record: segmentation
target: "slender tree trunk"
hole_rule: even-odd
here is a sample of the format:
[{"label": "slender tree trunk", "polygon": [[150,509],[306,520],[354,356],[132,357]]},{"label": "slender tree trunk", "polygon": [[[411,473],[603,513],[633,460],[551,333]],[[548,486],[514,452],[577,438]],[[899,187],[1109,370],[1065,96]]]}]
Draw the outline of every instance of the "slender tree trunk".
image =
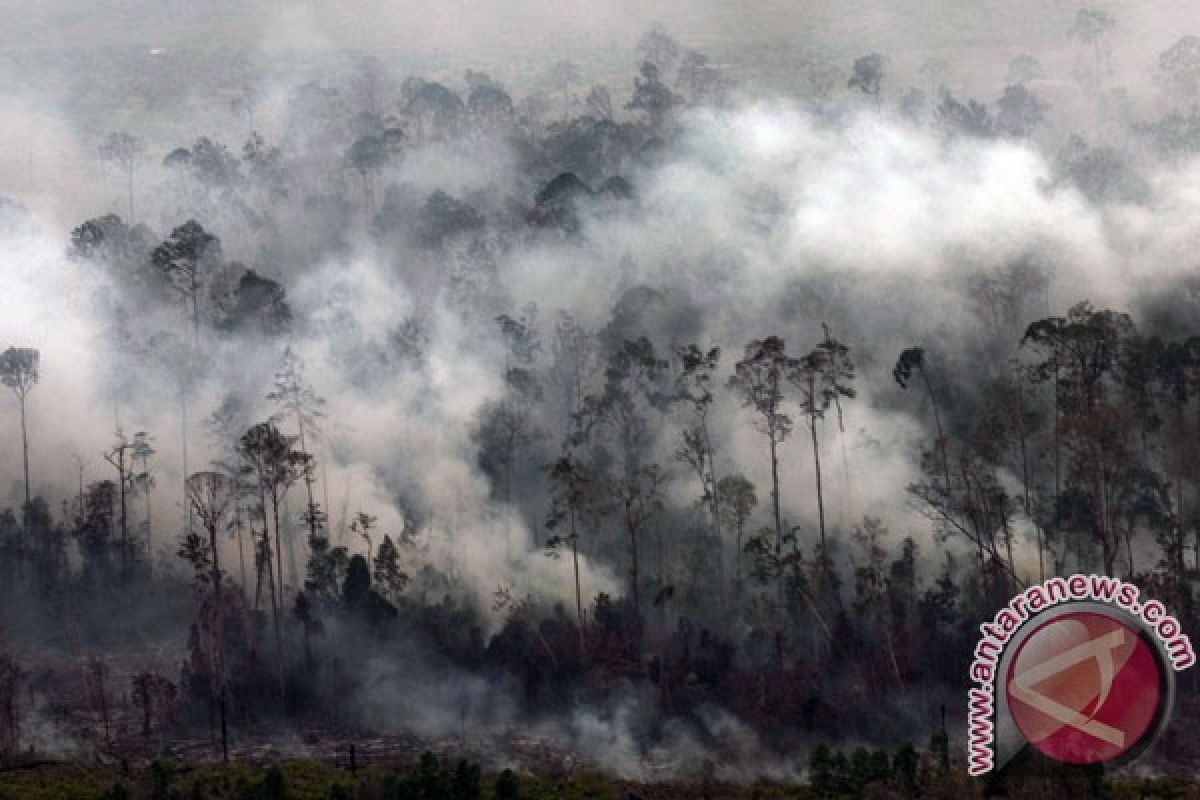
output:
[{"label": "slender tree trunk", "polygon": [[1039,581],[1044,582],[1045,578],[1043,535],[1041,521],[1037,519],[1031,503],[1030,482],[1027,441],[1023,410],[1023,389],[1019,372],[1016,380],[1017,402],[1017,423],[1022,470],[1022,477],[1025,513],[1034,523],[1037,540],[1039,572]]},{"label": "slender tree trunk", "polygon": [[240,496],[240,484],[238,484],[238,496],[235,500],[235,533],[237,538],[239,558],[240,574],[243,597],[248,600],[248,589],[244,547],[244,537],[242,519],[242,510]]},{"label": "slender tree trunk", "polygon": [[740,601],[742,589],[742,553],[744,534],[744,521],[739,514],[736,527],[735,579],[735,599]]},{"label": "slender tree trunk", "polygon": [[191,297],[193,330],[193,343],[197,348],[199,344],[199,324],[198,299],[200,287],[197,277],[193,274],[190,293]]},{"label": "slender tree trunk", "polygon": [[24,529],[21,543],[22,551],[26,545],[29,532],[31,516],[31,493],[28,446],[25,397],[23,393],[19,396],[20,418],[22,441],[25,503],[24,504]]},{"label": "slender tree trunk", "polygon": [[217,679],[218,683],[218,703],[223,764],[228,762],[227,700],[224,655],[224,622],[221,584],[222,580],[219,562],[215,521],[207,527],[212,555],[212,575],[214,606],[216,618],[215,626]]},{"label": "slender tree trunk", "polygon": [[938,441],[937,447],[940,458],[946,490],[949,491],[950,481],[945,435],[941,420],[938,402],[925,368],[921,367],[922,379],[931,403],[931,408],[935,423],[935,429],[937,433]]},{"label": "slender tree trunk", "polygon": [[1054,418],[1053,428],[1054,444],[1054,496],[1055,504],[1054,513],[1058,513],[1061,490],[1061,433],[1059,389],[1059,374],[1057,356],[1056,355],[1054,362],[1053,412]]},{"label": "slender tree trunk", "polygon": [[120,484],[120,503],[122,550],[121,556],[122,568],[122,586],[128,588],[128,575],[129,545],[127,511],[127,496],[128,482],[125,467],[125,450],[122,445],[118,454],[118,468]]},{"label": "slender tree trunk", "polygon": [[[147,536],[148,540],[152,529],[151,506],[151,488],[149,482],[149,478],[147,477],[145,487],[145,521]],[[142,462],[142,470],[145,475],[149,476],[147,458],[143,457]]]},{"label": "slender tree trunk", "polygon": [[810,428],[813,450],[816,481],[816,488],[818,504],[819,531],[822,550],[822,572],[824,569],[824,562],[827,557],[826,544],[827,546],[823,498],[822,477],[816,423],[816,419],[814,416],[810,421]]},{"label": "slender tree trunk", "polygon": [[104,668],[102,662],[96,660],[96,673],[101,714],[105,735],[105,744],[107,748],[111,748],[111,735],[108,708],[104,678]]},{"label": "slender tree trunk", "polygon": [[[308,508],[308,522],[311,536],[314,540],[318,534],[316,512],[313,490],[312,464],[310,462],[305,465],[304,478]],[[305,427],[298,403],[293,408],[296,416],[301,451],[309,455],[306,443]]]},{"label": "slender tree trunk", "polygon": [[1177,581],[1181,583],[1183,579],[1185,538],[1185,527],[1184,490],[1183,485],[1186,468],[1185,456],[1186,448],[1183,443],[1187,442],[1186,431],[1186,423],[1183,405],[1177,406],[1178,427],[1179,457],[1177,461],[1176,490],[1176,500],[1177,510],[1176,515],[1178,531],[1178,554],[1176,558]]},{"label": "slender tree trunk", "polygon": [[181,387],[181,455],[183,479],[183,485],[186,531],[190,531],[192,518],[192,508],[187,494],[188,458],[188,404],[185,394]]},{"label": "slender tree trunk", "polygon": [[571,539],[572,549],[573,572],[579,632],[580,653],[582,654],[585,642],[585,636],[578,554],[578,538],[576,530],[576,519],[574,507],[571,507],[570,512]]},{"label": "slender tree trunk", "polygon": [[701,419],[701,427],[708,464],[708,489],[710,496],[710,510],[716,542],[719,590],[718,597],[719,608],[723,615],[727,603],[727,584],[725,551],[720,518],[720,503],[717,491],[718,477],[716,471],[713,447],[707,423],[707,413]]},{"label": "slender tree trunk", "polygon": [[632,512],[632,501],[629,497],[625,499],[625,507],[626,524],[630,539],[631,557],[631,588],[637,621],[639,641],[641,632],[640,577],[637,527]]},{"label": "slender tree trunk", "polygon": [[773,424],[769,436],[772,479],[772,499],[775,530],[775,549],[777,557],[781,555],[782,545],[782,527],[780,507],[777,444],[776,435]]},{"label": "slender tree trunk", "polygon": [[[255,550],[255,559],[256,587],[253,607],[255,612],[259,611],[261,606],[261,591],[263,583],[263,562],[266,558],[264,550],[264,556],[259,556],[259,542],[255,538],[255,533],[251,526],[251,537]],[[273,594],[273,586],[271,590]]]},{"label": "slender tree trunk", "polygon": [[134,168],[131,160],[127,170],[128,188],[129,226],[133,227],[135,223],[134,212]]},{"label": "slender tree trunk", "polygon": [[276,492],[272,489],[271,496],[272,510],[276,542],[275,548],[277,575],[277,596],[276,605],[277,609],[282,609],[284,604],[283,568],[282,563],[282,543],[283,533],[280,526],[279,507],[279,499]]},{"label": "slender tree trunk", "polygon": [[283,659],[282,638],[280,622],[280,609],[279,598],[276,593],[276,584],[273,566],[271,562],[270,541],[267,530],[265,514],[264,515],[264,531],[263,535],[266,548],[264,561],[267,570],[268,584],[271,600],[276,656],[277,679],[281,700],[285,697],[285,689]]},{"label": "slender tree trunk", "polygon": [[[287,537],[288,562],[289,576],[293,582],[293,586],[300,586],[299,570],[296,558],[296,540],[294,534],[290,533]],[[292,518],[290,512],[288,496],[286,493],[282,498],[283,510],[283,518],[285,522],[289,522]]]}]

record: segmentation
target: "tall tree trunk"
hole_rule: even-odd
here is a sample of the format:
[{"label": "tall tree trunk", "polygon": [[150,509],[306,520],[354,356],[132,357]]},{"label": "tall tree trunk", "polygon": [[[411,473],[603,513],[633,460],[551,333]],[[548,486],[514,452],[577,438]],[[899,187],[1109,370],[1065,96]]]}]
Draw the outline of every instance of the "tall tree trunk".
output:
[{"label": "tall tree trunk", "polygon": [[222,582],[216,533],[216,523],[208,526],[209,539],[212,556],[212,575],[215,621],[215,648],[218,689],[218,704],[223,764],[228,762],[227,699],[224,654],[224,622],[221,583]]},{"label": "tall tree trunk", "polygon": [[1025,513],[1034,523],[1036,534],[1038,551],[1039,581],[1044,582],[1046,578],[1045,574],[1043,536],[1041,521],[1037,519],[1031,503],[1030,480],[1027,441],[1023,409],[1023,389],[1019,372],[1015,381],[1017,396],[1017,412],[1016,416],[1022,471],[1022,481]]},{"label": "tall tree trunk", "polygon": [[276,491],[272,490],[271,495],[272,510],[276,543],[275,551],[276,559],[277,591],[276,608],[280,609],[284,608],[283,568],[282,564],[283,534],[280,524],[279,507],[279,498]]},{"label": "tall tree trunk", "polygon": [[945,435],[941,420],[939,405],[926,371],[922,365],[921,370],[922,380],[931,403],[931,408],[935,423],[938,441],[937,448],[941,463],[947,493],[950,487],[950,479],[946,446]]},{"label": "tall tree trunk", "polygon": [[131,159],[127,169],[128,189],[129,224],[132,228],[135,224],[134,213],[134,167]]},{"label": "tall tree trunk", "polygon": [[120,486],[121,543],[122,584],[127,589],[129,576],[128,575],[129,545],[127,511],[127,495],[128,483],[125,466],[125,449],[123,445],[119,450],[118,457],[118,467]]},{"label": "tall tree trunk", "polygon": [[585,636],[578,554],[578,538],[576,530],[576,522],[575,511],[572,506],[570,513],[571,538],[572,550],[573,572],[579,634],[580,654],[584,652]]},{"label": "tall tree trunk", "polygon": [[707,489],[710,495],[710,511],[717,548],[718,583],[719,587],[718,600],[719,608],[723,615],[726,606],[727,582],[724,545],[720,516],[720,503],[717,491],[718,476],[716,472],[714,452],[705,414],[701,422],[701,429],[708,462],[708,484]]},{"label": "tall tree trunk", "polygon": [[242,519],[242,510],[240,496],[240,484],[238,484],[239,488],[237,490],[239,495],[235,500],[235,534],[237,538],[238,546],[240,573],[240,581],[242,589],[243,598],[248,601],[248,588],[244,547],[244,537]]},{"label": "tall tree trunk", "polygon": [[186,533],[190,531],[192,519],[192,508],[187,494],[188,458],[188,405],[185,393],[181,387],[180,401],[181,405],[181,456],[183,479],[183,485]]},{"label": "tall tree trunk", "polygon": [[283,659],[282,638],[280,622],[280,610],[279,599],[276,593],[276,586],[274,568],[271,562],[270,540],[264,514],[264,530],[263,535],[266,548],[264,561],[267,570],[268,584],[271,600],[276,656],[276,665],[278,685],[281,700],[285,699],[285,689]]},{"label": "tall tree trunk", "polygon": [[772,481],[772,499],[775,530],[775,550],[777,558],[781,555],[782,547],[782,527],[780,505],[777,447],[777,440],[773,423],[769,435]]},{"label": "tall tree trunk", "polygon": [[811,435],[814,459],[817,497],[820,541],[822,549],[822,572],[824,569],[824,562],[827,557],[826,544],[826,532],[823,499],[822,476],[816,425],[816,417],[811,417],[809,426]]},{"label": "tall tree trunk", "polygon": [[[305,465],[304,477],[308,507],[308,522],[311,536],[315,539],[318,534],[313,488],[312,464],[310,462]],[[306,445],[306,432],[298,402],[293,408],[296,417],[301,451],[307,455],[310,455]]]},{"label": "tall tree trunk", "polygon": [[22,393],[19,397],[21,431],[22,439],[24,484],[24,495],[25,499],[23,516],[24,526],[21,545],[23,551],[26,545],[30,527],[31,495],[27,431],[25,398]]},{"label": "tall tree trunk", "polygon": [[640,599],[640,574],[638,544],[638,533],[632,510],[632,499],[627,497],[625,501],[625,512],[627,529],[630,538],[631,558],[631,589],[638,629],[639,649],[642,623]]},{"label": "tall tree trunk", "polygon": [[142,471],[147,476],[145,487],[145,522],[147,537],[148,539],[152,529],[151,506],[151,488],[149,482],[148,462],[147,457],[142,457]]}]

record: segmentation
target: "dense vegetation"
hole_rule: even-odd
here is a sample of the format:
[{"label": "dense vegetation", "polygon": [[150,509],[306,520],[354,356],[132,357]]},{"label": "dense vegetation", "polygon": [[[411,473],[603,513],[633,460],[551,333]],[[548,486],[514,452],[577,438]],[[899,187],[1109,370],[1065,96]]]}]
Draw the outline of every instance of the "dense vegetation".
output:
[{"label": "dense vegetation", "polygon": [[[860,796],[872,782],[904,796],[966,796],[958,764],[969,656],[981,622],[1029,582],[1081,570],[1131,578],[1196,630],[1200,520],[1200,273],[1186,255],[1187,223],[1157,250],[1138,220],[1192,210],[1169,176],[1186,173],[1200,143],[1193,95],[1200,80],[1200,38],[1181,37],[1156,67],[1161,105],[1148,117],[1122,105],[1107,61],[1113,18],[1084,9],[1069,34],[1082,59],[1083,123],[1039,96],[1045,72],[1032,54],[1015,57],[994,103],[963,98],[946,88],[948,65],[929,62],[922,87],[895,87],[880,54],[812,70],[801,98],[756,101],[720,66],[656,28],[643,37],[629,88],[588,87],[574,63],[555,64],[548,89],[515,99],[496,78],[468,69],[461,85],[393,74],[366,58],[348,74],[281,87],[246,85],[182,145],[118,130],[93,140],[114,206],[58,231],[13,199],[0,206],[18,296],[84,326],[39,324],[0,355],[12,422],[1,465],[15,481],[0,520],[0,595],[7,639],[0,665],[0,750],[15,764],[30,751],[142,764],[200,739],[203,759],[239,759],[286,731],[330,730],[350,741],[402,729],[436,740],[486,731],[498,764],[512,731],[531,731],[546,753],[575,753],[621,776],[653,777],[654,764],[711,782],[807,778],[809,796]],[[432,761],[410,776],[313,777],[295,797],[517,797],[507,778]],[[282,778],[203,769],[169,778],[161,765],[114,781],[106,796],[282,797]],[[1195,769],[1197,750],[1186,739],[1200,684],[1183,674],[1175,725],[1152,755],[1155,769]],[[855,202],[806,193],[831,171]],[[603,781],[576,796],[617,796]],[[854,225],[901,216],[901,229]],[[720,785],[733,797],[777,791]],[[82,441],[75,454],[39,442]],[[1039,228],[1023,215],[1059,214]],[[102,451],[86,449],[112,426]]]}]

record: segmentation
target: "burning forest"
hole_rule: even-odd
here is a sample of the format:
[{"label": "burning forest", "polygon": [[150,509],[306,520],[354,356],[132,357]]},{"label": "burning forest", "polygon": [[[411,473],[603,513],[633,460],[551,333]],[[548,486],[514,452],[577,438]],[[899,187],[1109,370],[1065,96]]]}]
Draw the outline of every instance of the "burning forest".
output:
[{"label": "burning forest", "polygon": [[[1170,609],[1185,633],[1200,621],[1200,261],[1200,17],[1158,2],[1078,8],[1032,0],[967,21],[951,3],[918,2],[911,20],[876,2],[739,9],[714,1],[639,9],[513,0],[491,9],[408,2],[214,4],[204,12],[169,0],[56,1],[7,11],[0,56],[0,618],[0,797],[327,797],[984,797],[995,784],[966,778],[967,694],[980,627],[1028,586],[1077,572],[1121,578]],[[1007,789],[1015,797],[1194,796],[1200,753],[1189,733],[1200,707],[1196,674],[1179,673],[1173,715],[1153,749],[1122,769],[1045,771]],[[64,765],[89,765],[100,789],[46,783]]]}]

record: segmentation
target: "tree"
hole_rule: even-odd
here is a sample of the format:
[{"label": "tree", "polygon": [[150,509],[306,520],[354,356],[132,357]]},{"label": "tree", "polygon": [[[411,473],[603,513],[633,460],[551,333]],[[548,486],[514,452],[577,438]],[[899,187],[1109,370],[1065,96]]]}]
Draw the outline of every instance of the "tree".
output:
[{"label": "tree", "polygon": [[832,336],[828,323],[822,323],[823,337],[816,348],[821,391],[830,398],[836,412],[841,449],[843,472],[843,479],[849,487],[850,475],[845,446],[845,424],[842,400],[856,397],[857,393],[852,384],[856,376],[854,363],[850,356],[849,347]]},{"label": "tree", "polygon": [[9,388],[17,399],[19,406],[22,443],[24,486],[25,500],[23,510],[24,527],[23,536],[28,535],[29,523],[29,511],[31,504],[26,405],[27,397],[39,380],[40,355],[37,349],[10,347],[0,355],[0,383]]},{"label": "tree", "polygon": [[551,363],[545,377],[546,384],[559,399],[566,416],[566,434],[563,445],[565,450],[582,444],[583,404],[588,394],[589,385],[601,366],[599,350],[595,335],[583,328],[573,316],[560,311],[551,344]]},{"label": "tree", "polygon": [[138,474],[134,472],[134,460],[140,458],[145,462],[153,451],[149,444],[148,433],[138,432],[131,441],[119,427],[115,435],[115,443],[104,455],[105,460],[116,470],[118,475],[116,483],[119,498],[120,512],[121,558],[121,577],[123,584],[128,585],[131,546],[128,519],[128,497],[138,486],[147,483],[148,477],[145,472]]},{"label": "tree", "polygon": [[190,220],[173,230],[169,238],[152,252],[152,263],[169,281],[190,311],[193,328],[193,343],[198,345],[200,324],[200,302],[203,288],[221,262],[221,247],[217,237],[205,231],[202,225],[194,220]]},{"label": "tree", "polygon": [[720,358],[720,350],[717,346],[704,351],[694,344],[678,347],[676,352],[681,368],[676,378],[676,393],[691,413],[691,421],[682,432],[682,444],[675,450],[675,457],[689,466],[701,483],[701,496],[699,503],[709,515],[717,550],[719,593],[723,603],[726,579],[725,572],[724,544],[721,529],[720,497],[715,489],[719,480],[716,469],[714,450],[708,418],[713,400],[712,383]]},{"label": "tree", "polygon": [[[531,303],[517,320],[503,313],[495,318],[505,345],[504,379],[507,391],[503,399],[488,406],[478,436],[484,444],[484,458],[503,472],[505,503],[516,503],[517,474],[521,464],[520,452],[543,436],[533,422],[534,409],[544,399],[542,386],[531,366],[537,353],[542,349],[536,325],[536,306]],[[505,521],[506,556],[510,554],[509,528]],[[498,448],[499,453],[487,453]]]},{"label": "tree", "polygon": [[785,341],[775,335],[761,340],[754,340],[746,346],[744,358],[735,365],[734,373],[728,380],[728,386],[739,394],[743,405],[758,415],[753,426],[768,439],[772,479],[772,501],[776,558],[782,554],[783,528],[780,509],[778,446],[792,433],[793,420],[784,410],[786,382],[799,366],[799,360],[786,354]]},{"label": "tree", "polygon": [[580,79],[581,75],[578,65],[570,61],[564,60],[556,62],[552,67],[550,74],[551,79],[560,91],[562,99],[562,122],[564,126],[568,123],[570,107],[569,100],[569,91],[571,86]]},{"label": "tree", "polygon": [[995,128],[998,133],[1017,138],[1029,138],[1045,121],[1045,117],[1050,106],[1036,94],[1022,85],[1011,85],[1006,87],[1002,96],[997,102],[998,111],[995,118]]},{"label": "tree", "polygon": [[722,477],[717,483],[718,506],[726,527],[735,531],[735,559],[734,582],[735,594],[740,596],[742,584],[742,558],[746,525],[758,503],[754,485],[741,474],[733,474]]},{"label": "tree", "polygon": [[[282,639],[279,618],[283,604],[283,578],[280,540],[282,535],[279,519],[279,506],[288,488],[307,469],[308,455],[294,450],[295,439],[280,432],[273,422],[267,421],[253,425],[239,440],[238,452],[249,467],[258,487],[260,517],[263,528],[260,555],[265,556],[271,595],[278,664],[280,692],[283,692]],[[273,518],[276,544],[275,549],[276,564],[273,568],[270,562],[270,541],[267,508],[269,499]]]},{"label": "tree", "polygon": [[408,98],[403,107],[403,114],[411,120],[416,129],[415,140],[418,146],[424,144],[427,132],[435,139],[448,137],[457,133],[465,116],[466,109],[460,97],[442,84],[418,79],[411,79],[405,82],[407,87],[404,93]]},{"label": "tree", "polygon": [[[254,269],[243,269],[239,278],[223,309],[224,313],[218,324],[220,330],[236,333],[253,332],[268,337],[276,337],[286,333],[292,328],[292,311],[286,299],[286,290],[279,282],[258,274]],[[235,273],[243,266],[235,261],[228,266]]]},{"label": "tree", "polygon": [[386,164],[389,158],[389,150],[382,136],[368,135],[359,138],[352,144],[346,156],[346,164],[359,174],[362,183],[366,209],[369,215],[374,208],[375,178]]},{"label": "tree", "polygon": [[684,91],[692,103],[696,104],[708,101],[718,100],[721,92],[729,86],[729,79],[720,69],[710,63],[706,55],[695,50],[688,50],[684,55],[678,70],[676,85]]},{"label": "tree", "polygon": [[833,798],[838,788],[837,784],[839,776],[835,773],[836,767],[832,752],[826,744],[822,743],[815,747],[810,757],[808,782],[814,798]]},{"label": "tree", "polygon": [[1068,38],[1078,40],[1083,46],[1090,46],[1093,57],[1093,90],[1096,94],[1098,115],[1102,107],[1103,98],[1101,90],[1105,76],[1111,73],[1111,44],[1108,36],[1116,26],[1116,22],[1105,10],[1079,9],[1067,34]]},{"label": "tree", "polygon": [[1108,55],[1104,49],[1105,38],[1116,26],[1116,22],[1106,11],[1090,9],[1079,9],[1068,32],[1068,36],[1077,39],[1086,44],[1092,45],[1095,49],[1097,64],[1099,68],[1102,57]]},{"label": "tree", "polygon": [[101,158],[115,165],[125,173],[127,179],[128,201],[128,214],[129,224],[133,225],[136,219],[134,211],[134,174],[137,160],[144,150],[144,144],[137,138],[125,132],[114,132],[109,134],[105,140],[100,146],[99,151]]},{"label": "tree", "polygon": [[567,454],[543,468],[552,484],[551,507],[545,522],[547,530],[556,531],[565,519],[569,525],[566,535],[557,534],[550,537],[545,545],[549,552],[555,552],[560,546],[569,546],[571,551],[580,645],[582,650],[585,630],[579,569],[578,553],[580,518],[589,506],[591,481],[581,467]]},{"label": "tree", "polygon": [[641,564],[640,559],[640,542],[647,526],[661,514],[664,509],[662,486],[664,477],[658,465],[637,466],[634,472],[612,482],[610,492],[620,508],[629,542],[630,556],[630,583],[634,610],[637,619],[639,647],[642,621],[640,597]]},{"label": "tree", "polygon": [[[1188,426],[1185,416],[1195,389],[1198,368],[1200,364],[1200,339],[1191,338],[1186,341],[1160,341],[1154,339],[1150,349],[1153,354],[1153,379],[1157,387],[1159,397],[1171,412],[1175,441],[1180,443],[1188,441]],[[1171,467],[1175,492],[1174,515],[1174,540],[1167,549],[1166,560],[1180,580],[1184,574],[1184,563],[1186,522],[1189,518],[1185,503],[1185,487],[1190,459],[1190,448],[1176,445],[1175,462]]]},{"label": "tree", "polygon": [[518,776],[510,769],[506,768],[500,774],[496,780],[493,792],[493,800],[519,800],[520,796]]},{"label": "tree", "polygon": [[1037,58],[1027,53],[1016,55],[1009,63],[1006,82],[1010,86],[1020,86],[1039,79],[1043,77],[1044,71]]},{"label": "tree", "polygon": [[385,599],[393,604],[397,603],[409,581],[409,577],[400,566],[399,551],[395,543],[389,535],[385,534],[372,563],[372,580]]},{"label": "tree", "polygon": [[1197,96],[1200,92],[1200,37],[1193,35],[1184,35],[1169,48],[1161,53],[1158,59],[1159,79],[1165,87],[1175,93],[1177,97],[1187,99],[1195,107]]},{"label": "tree", "polygon": [[660,68],[654,63],[647,61],[641,65],[639,77],[635,78],[634,93],[626,108],[646,112],[651,128],[656,129],[674,106],[678,103],[679,99],[660,78]]},{"label": "tree", "polygon": [[187,484],[189,503],[196,517],[208,535],[208,548],[210,553],[211,575],[210,580],[214,618],[213,632],[214,640],[213,644],[221,734],[222,754],[223,762],[228,763],[227,702],[227,690],[224,660],[224,634],[225,622],[222,598],[222,574],[220,566],[217,532],[224,529],[225,517],[236,491],[234,483],[224,474],[212,471],[195,473],[188,478]]},{"label": "tree", "polygon": [[145,509],[144,528],[148,538],[151,530],[151,496],[152,490],[156,484],[154,479],[148,468],[150,458],[156,454],[151,435],[146,432],[137,432],[134,436],[131,448],[131,456],[134,462],[140,462],[141,471],[134,475],[134,488],[142,493],[145,501]]},{"label": "tree", "polygon": [[308,458],[302,475],[305,487],[307,503],[304,518],[309,528],[310,545],[323,536],[325,524],[325,513],[315,501],[313,490],[314,481],[313,468],[315,462],[308,448],[308,440],[319,435],[319,420],[323,415],[325,400],[317,394],[305,378],[303,362],[289,345],[284,351],[279,368],[275,376],[273,389],[266,397],[277,406],[277,416],[290,416],[295,422],[300,453]]},{"label": "tree", "polygon": [[644,33],[637,43],[636,51],[642,62],[654,65],[660,72],[667,73],[673,67],[680,54],[680,46],[669,34],[661,24],[654,24]]},{"label": "tree", "polygon": [[853,367],[848,358],[848,348],[831,337],[826,326],[825,337],[817,347],[798,360],[787,376],[798,392],[798,404],[807,421],[812,441],[818,508],[818,516],[822,565],[828,557],[826,535],[820,452],[817,432],[818,424],[835,400],[839,400],[839,415],[840,419],[840,397],[855,397],[855,392],[847,382],[853,378]]},{"label": "tree", "polygon": [[375,528],[378,518],[365,512],[360,511],[356,513],[354,518],[350,525],[350,530],[362,537],[367,546],[367,560],[373,559],[374,547],[371,531]]},{"label": "tree", "polygon": [[514,104],[510,95],[497,84],[489,79],[471,87],[467,99],[467,109],[474,123],[483,131],[502,131],[511,127],[515,114]]},{"label": "tree", "polygon": [[934,112],[935,124],[948,136],[960,135],[972,138],[984,139],[991,138],[995,133],[995,123],[985,105],[969,98],[965,103],[958,100],[950,92],[943,92],[939,103]]},{"label": "tree", "polygon": [[1094,309],[1085,302],[1070,308],[1066,317],[1050,317],[1030,324],[1022,343],[1040,354],[1043,360],[1034,366],[1030,378],[1036,383],[1053,381],[1055,396],[1055,447],[1064,449],[1070,457],[1067,478],[1072,482],[1071,505],[1063,506],[1064,499],[1056,487],[1056,519],[1088,529],[1101,549],[1106,573],[1112,575],[1118,551],[1117,526],[1123,502],[1130,500],[1125,482],[1134,476],[1125,472],[1127,416],[1122,412],[1115,382],[1119,362],[1134,333],[1133,321],[1124,313]]},{"label": "tree", "polygon": [[590,113],[600,121],[612,121],[614,117],[613,105],[610,92],[605,85],[596,85],[590,89],[585,99],[585,106]]},{"label": "tree", "polygon": [[884,73],[884,58],[878,54],[870,54],[858,58],[854,61],[850,77],[847,82],[847,87],[858,89],[878,106],[881,100],[881,92]]},{"label": "tree", "polygon": [[942,424],[938,401],[930,382],[924,349],[920,347],[911,347],[901,352],[893,369],[893,377],[901,389],[907,389],[910,384],[913,373],[919,372],[929,400],[935,425],[936,435],[935,450],[938,454],[946,484],[949,484],[949,466],[945,453],[946,437]]}]

